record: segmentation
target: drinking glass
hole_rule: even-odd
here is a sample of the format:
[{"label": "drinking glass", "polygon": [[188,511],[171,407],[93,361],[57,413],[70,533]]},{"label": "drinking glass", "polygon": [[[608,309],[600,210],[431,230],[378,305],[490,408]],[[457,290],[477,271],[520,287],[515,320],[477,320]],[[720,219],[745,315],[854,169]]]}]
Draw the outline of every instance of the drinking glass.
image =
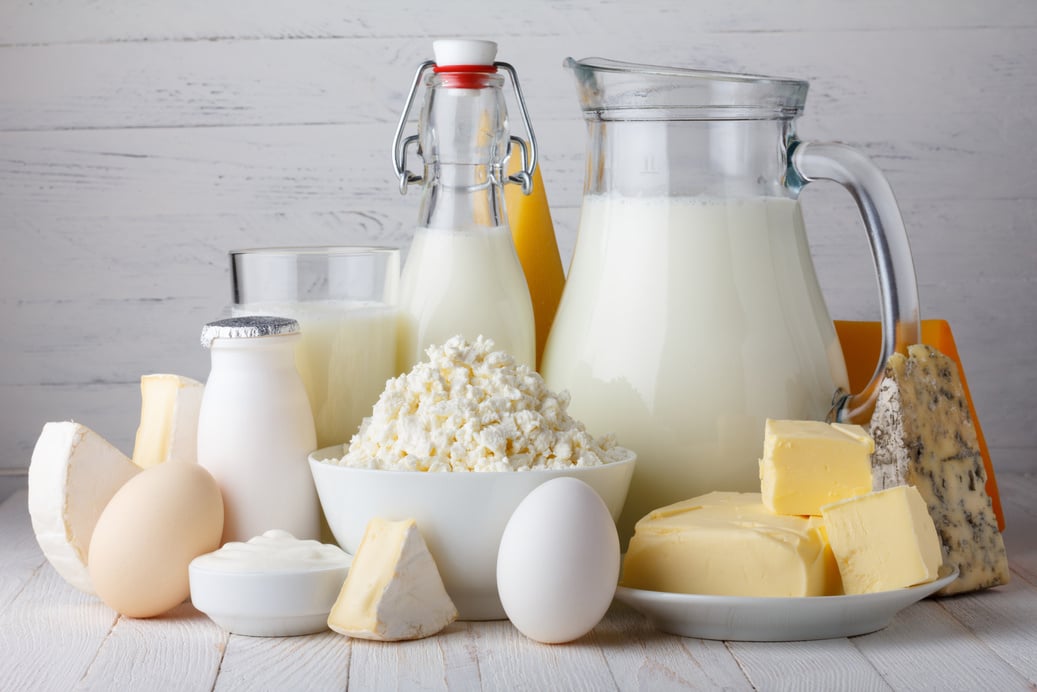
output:
[{"label": "drinking glass", "polygon": [[300,323],[301,337],[296,349],[296,364],[307,391],[314,418],[318,448],[348,443],[384,388],[387,379],[395,376],[398,289],[400,268],[398,248],[357,246],[245,248],[230,252],[234,315],[265,314],[294,318]]}]

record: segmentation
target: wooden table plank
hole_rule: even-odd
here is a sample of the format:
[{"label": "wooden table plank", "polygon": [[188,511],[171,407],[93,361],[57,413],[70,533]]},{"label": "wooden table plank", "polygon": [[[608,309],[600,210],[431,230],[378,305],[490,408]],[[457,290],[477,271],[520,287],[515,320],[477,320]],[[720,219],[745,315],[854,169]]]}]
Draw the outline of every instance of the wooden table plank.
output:
[{"label": "wooden table plank", "polygon": [[1024,689],[1027,685],[1027,679],[993,652],[972,632],[955,619],[937,600],[927,600],[902,611],[887,628],[877,633],[852,639],[852,644],[860,650],[893,689],[920,689],[1003,690]]},{"label": "wooden table plank", "polygon": [[541,644],[525,637],[506,620],[479,624],[477,633],[480,679],[483,689],[499,690],[510,689],[537,690],[606,690],[617,689],[618,685],[609,668],[602,650],[589,636],[568,644],[556,645]]},{"label": "wooden table plank", "polygon": [[1037,682],[1037,587],[1014,573],[1010,583],[988,592],[969,594],[941,600],[937,602],[993,652],[1028,680]]},{"label": "wooden table plank", "polygon": [[609,667],[620,689],[668,690],[672,689],[733,690],[753,689],[735,658],[723,642],[717,641],[677,637],[658,631],[638,612],[616,601],[604,621],[596,627],[590,635],[602,649]]},{"label": "wooden table plank", "polygon": [[25,490],[15,494],[7,501],[0,504],[0,554],[2,561],[0,568],[0,617],[3,617],[6,609],[25,587],[33,577],[46,563],[33,534],[29,515],[27,510]]},{"label": "wooden table plank", "polygon": [[228,635],[187,602],[161,616],[149,619],[118,618],[79,684],[83,689],[102,690],[160,690],[167,692],[211,689],[216,680]]},{"label": "wooden table plank", "polygon": [[75,688],[85,677],[118,617],[113,611],[96,599],[73,589],[48,565],[40,569],[2,614],[3,625],[0,629],[0,690],[59,690]]},{"label": "wooden table plank", "polygon": [[228,692],[236,690],[259,691],[267,690],[274,691],[299,689],[302,683],[307,690],[346,690],[350,667],[350,641],[339,635],[328,631],[320,634],[295,637],[251,637],[231,635],[224,654],[214,692]]},{"label": "wooden table plank", "polygon": [[425,690],[570,689],[606,690],[751,689],[1032,689],[1037,682],[1037,585],[1033,577],[1037,559],[1037,475],[1005,474],[1001,482],[1011,531],[1007,534],[1014,581],[995,590],[918,603],[899,614],[887,629],[860,637],[812,642],[757,643],[712,641],[677,637],[655,631],[640,614],[618,603],[591,633],[570,645],[542,645],[526,638],[507,622],[455,623],[438,636],[413,642],[385,643],[351,640],[331,632],[295,638],[253,638],[226,634],[189,604],[150,621],[120,618],[100,602],[69,587],[43,559],[33,537],[22,490],[0,506],[0,689],[45,690],[57,689],[274,690],[301,688],[323,690],[404,688]]},{"label": "wooden table plank", "polygon": [[729,647],[755,688],[771,691],[790,690],[828,690],[851,689],[856,691],[887,690],[892,688],[848,638],[803,642],[730,642]]}]

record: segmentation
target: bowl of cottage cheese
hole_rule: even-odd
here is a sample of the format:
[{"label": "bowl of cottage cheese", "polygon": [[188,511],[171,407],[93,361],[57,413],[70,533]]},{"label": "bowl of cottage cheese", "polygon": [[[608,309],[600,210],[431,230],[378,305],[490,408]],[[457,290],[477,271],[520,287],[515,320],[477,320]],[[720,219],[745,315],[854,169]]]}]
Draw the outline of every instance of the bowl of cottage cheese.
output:
[{"label": "bowl of cottage cheese", "polygon": [[480,620],[505,618],[496,589],[496,558],[502,532],[513,511],[532,489],[553,478],[564,476],[579,478],[596,490],[615,520],[623,507],[637,457],[608,435],[595,436],[567,413],[568,394],[551,392],[539,374],[493,347],[493,341],[480,337],[472,342],[456,337],[427,350],[427,357],[408,372],[391,380],[350,443],[315,451],[309,460],[322,508],[338,544],[350,554],[356,551],[370,518],[415,519],[462,619]]}]

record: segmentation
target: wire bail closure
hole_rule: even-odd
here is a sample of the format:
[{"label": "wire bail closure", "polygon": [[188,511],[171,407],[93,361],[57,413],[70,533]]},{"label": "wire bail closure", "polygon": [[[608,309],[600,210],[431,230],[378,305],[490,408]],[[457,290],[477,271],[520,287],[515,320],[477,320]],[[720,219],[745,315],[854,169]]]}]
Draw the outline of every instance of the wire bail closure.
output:
[{"label": "wire bail closure", "polygon": [[[399,181],[400,194],[406,194],[408,184],[423,182],[425,176],[413,173],[407,167],[408,149],[413,145],[417,146],[419,156],[421,156],[419,136],[415,133],[404,137],[403,133],[420,85],[426,72],[436,67],[434,60],[426,60],[418,67],[394,135],[392,158],[395,172]],[[510,183],[519,184],[524,195],[528,195],[532,192],[533,182],[532,175],[536,167],[538,155],[536,141],[516,71],[511,64],[504,62],[494,62],[493,67],[508,74],[514,89],[521,117],[528,136],[528,141],[514,135],[509,136],[509,141],[520,149],[521,170],[505,179],[505,184]]]}]

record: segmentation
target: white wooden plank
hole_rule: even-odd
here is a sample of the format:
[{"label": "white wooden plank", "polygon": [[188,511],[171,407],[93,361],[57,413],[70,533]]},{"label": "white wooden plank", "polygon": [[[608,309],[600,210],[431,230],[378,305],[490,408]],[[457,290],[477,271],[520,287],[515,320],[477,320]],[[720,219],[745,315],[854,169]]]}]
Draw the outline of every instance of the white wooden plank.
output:
[{"label": "white wooden plank", "polygon": [[[403,645],[354,642],[333,634],[281,639],[229,638],[216,684],[217,689],[284,689],[296,684],[309,688],[343,688],[347,680],[355,687],[442,689],[515,688],[633,689],[746,688],[748,681],[758,689],[822,688],[887,689],[1022,689],[1037,682],[1032,656],[1037,588],[1022,578],[1005,587],[981,593],[918,604],[901,613],[887,630],[849,640],[763,644],[706,642],[653,633],[639,615],[617,608],[587,637],[571,645],[545,646],[528,641],[507,623],[455,623],[441,636]],[[66,586],[50,568],[44,568],[6,609],[0,607],[0,687],[7,689],[51,689],[58,687],[169,689],[180,687],[203,688],[217,666],[225,635],[187,604],[159,620],[119,620],[108,633],[112,611]],[[1013,555],[1013,567],[1019,558],[1034,559],[1032,499],[1037,492],[1037,479],[1031,474],[1005,474],[1005,496],[1010,518],[1022,537],[1030,537]],[[23,492],[0,506],[0,548],[5,556],[38,552],[29,537]],[[21,568],[17,560],[0,562],[0,585]],[[362,643],[366,651],[360,658],[348,650]],[[60,659],[66,667],[41,664]],[[165,677],[178,670],[182,677]],[[739,670],[727,649],[737,657]]]},{"label": "white wooden plank", "polygon": [[76,688],[99,690],[122,689],[184,691],[212,688],[216,679],[227,638],[225,633],[188,602],[163,615],[149,620],[120,617]]},{"label": "white wooden plank", "polygon": [[723,642],[673,636],[655,630],[645,617],[630,608],[617,603],[592,633],[593,641],[602,648],[606,661],[619,688],[626,690],[650,690],[654,691],[698,689],[707,690],[741,690],[753,689],[737,662]]},{"label": "white wooden plank", "polygon": [[778,642],[774,643],[732,642],[727,645],[756,689],[773,690],[833,690],[842,689],[865,690],[887,690],[891,688],[878,672],[847,638],[806,642]]},{"label": "white wooden plank", "polygon": [[320,690],[346,690],[350,667],[351,645],[348,639],[329,631],[320,634],[294,637],[251,637],[232,635],[226,649],[213,692],[229,692],[233,690],[261,691],[266,690],[276,691],[295,689]]},{"label": "white wooden plank", "polygon": [[602,649],[595,645],[593,637],[589,635],[571,643],[555,645],[541,644],[525,637],[507,621],[479,624],[476,641],[478,648],[480,678],[483,689],[572,690],[602,690],[617,689],[617,682],[611,672]]},{"label": "white wooden plank", "polygon": [[47,565],[39,571],[1,614],[3,625],[0,629],[0,688],[15,690],[49,690],[74,688],[84,678],[118,617],[96,598],[82,593],[65,583],[52,568]]},{"label": "white wooden plank", "polygon": [[447,668],[445,647],[455,650],[469,641],[470,631],[463,623],[453,623],[437,635],[419,640],[395,642],[382,642],[362,640],[352,640],[352,654],[349,675],[349,687],[356,689],[373,689],[446,690]]},{"label": "white wooden plank", "polygon": [[27,506],[27,492],[22,490],[5,499],[0,495],[0,554],[3,558],[0,568],[0,618],[4,617],[4,612],[40,570],[46,567],[47,563],[38,546],[32,531]]},{"label": "white wooden plank", "polygon": [[462,692],[484,689],[480,677],[479,654],[479,634],[482,624],[473,622],[455,622],[450,627],[450,631],[456,630],[463,631],[464,636],[452,636],[436,640],[442,652],[442,658],[444,667],[443,680],[447,689]]},{"label": "white wooden plank", "polygon": [[[1037,527],[1037,475],[1031,472],[1023,474],[1006,473],[998,476],[1000,495],[1005,514],[1006,524],[1004,539],[1014,578],[1024,579],[1037,587],[1037,530],[1033,527]],[[1028,450],[1024,453],[1032,460],[1034,450]]]},{"label": "white wooden plank", "polygon": [[[1,502],[18,492],[26,490],[27,485],[27,479],[24,468],[7,469],[0,467],[0,502]],[[23,463],[19,460],[19,466]]]},{"label": "white wooden plank", "polygon": [[[852,639],[853,643],[876,668],[893,689],[917,689],[923,687],[931,689],[1025,689],[1027,680],[992,651],[972,633],[953,618],[935,601],[927,600],[902,611],[886,629],[876,633]],[[913,652],[909,657],[903,654],[908,648]]]},{"label": "white wooden plank", "polygon": [[84,0],[42,5],[28,0],[11,0],[0,7],[0,44],[161,40],[211,40],[230,36],[260,38],[371,36],[387,38],[466,35],[500,37],[503,41],[516,36],[549,35],[580,30],[617,35],[626,32],[649,36],[663,29],[698,27],[719,32],[797,32],[805,30],[829,30],[852,27],[870,31],[893,25],[912,30],[970,26],[1011,28],[1034,23],[1033,6],[1025,0],[1000,0],[990,4],[956,3],[950,12],[941,7],[885,0],[864,5],[807,0],[785,8],[766,2],[744,2],[727,6],[720,12],[704,0],[654,0],[650,11],[630,12],[626,5],[601,2],[527,3],[520,11],[508,6],[464,0],[456,0],[447,6],[390,4],[369,0],[351,3],[346,12],[339,3],[322,0],[265,4],[260,11],[245,0],[213,2],[191,0],[171,6],[161,0],[92,2]]},{"label": "white wooden plank", "polygon": [[[937,602],[995,654],[1014,668],[1022,676],[1030,681],[1037,680],[1037,659],[1033,655],[1037,648],[1037,628],[1033,627],[1037,620],[1037,585],[1015,571],[1009,584],[990,590],[941,600]],[[963,652],[963,660],[972,665],[976,658]],[[985,680],[984,685],[991,684]],[[988,674],[984,669],[983,676]]]},{"label": "white wooden plank", "polygon": [[[874,153],[896,170],[898,140],[950,134],[927,148],[928,153],[950,148],[962,154],[993,144],[1009,144],[1033,151],[1033,141],[1017,135],[1033,108],[1032,27],[951,29],[927,34],[923,50],[915,36],[894,23],[884,30],[778,32],[662,34],[651,43],[628,31],[612,36],[563,34],[550,37],[525,36],[501,43],[501,56],[517,66],[535,125],[554,120],[579,120],[573,78],[560,66],[565,56],[594,54],[636,61],[788,75],[810,80],[813,84],[801,130],[805,136],[874,143]],[[431,55],[429,41],[350,39],[271,41],[237,40],[22,46],[0,49],[0,130],[31,130],[384,122],[395,126],[416,66]],[[941,89],[942,75],[953,73],[961,89]],[[978,127],[984,127],[985,137],[966,137]],[[999,175],[998,161],[989,161],[989,173]]]}]

